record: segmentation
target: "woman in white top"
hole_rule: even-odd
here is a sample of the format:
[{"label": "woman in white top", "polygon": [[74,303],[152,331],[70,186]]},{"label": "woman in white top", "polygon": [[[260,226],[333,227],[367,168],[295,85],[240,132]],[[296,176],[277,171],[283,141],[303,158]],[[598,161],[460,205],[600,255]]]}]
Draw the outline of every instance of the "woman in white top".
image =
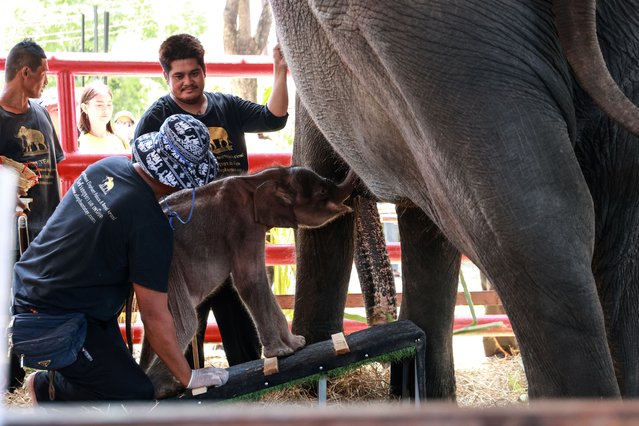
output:
[{"label": "woman in white top", "polygon": [[81,95],[79,125],[80,135],[78,141],[80,151],[87,153],[130,153],[130,148],[129,144],[117,135],[114,132],[111,122],[113,112],[112,93],[109,87],[100,81],[96,80],[85,87]]}]

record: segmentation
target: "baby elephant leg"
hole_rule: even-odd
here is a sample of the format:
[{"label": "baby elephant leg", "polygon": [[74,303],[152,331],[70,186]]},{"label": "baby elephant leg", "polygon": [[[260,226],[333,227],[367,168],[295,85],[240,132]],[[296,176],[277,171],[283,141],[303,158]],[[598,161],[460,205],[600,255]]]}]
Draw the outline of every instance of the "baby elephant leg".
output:
[{"label": "baby elephant leg", "polygon": [[[273,313],[268,326],[260,327],[260,322],[258,321],[258,327],[264,348],[264,357],[276,357],[289,355],[305,346],[306,342],[304,337],[299,335],[294,335],[290,332],[286,318],[279,308]],[[272,301],[276,304],[275,300]]]}]

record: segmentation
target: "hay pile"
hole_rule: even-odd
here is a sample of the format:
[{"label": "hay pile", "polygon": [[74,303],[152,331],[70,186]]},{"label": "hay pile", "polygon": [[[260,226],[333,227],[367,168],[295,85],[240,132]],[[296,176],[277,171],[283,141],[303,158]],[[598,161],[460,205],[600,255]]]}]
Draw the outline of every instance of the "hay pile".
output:
[{"label": "hay pile", "polygon": [[[481,368],[461,370],[456,370],[457,392],[457,402],[459,406],[478,407],[493,407],[527,403],[527,384],[521,361],[521,357],[518,355],[505,358],[494,357],[486,358]],[[394,398],[390,395],[389,380],[390,370],[386,364],[372,363],[337,378],[329,380],[327,388],[327,398],[330,404],[336,405],[357,402],[390,400]],[[266,395],[260,401],[265,404],[278,404],[313,405],[317,404],[316,386],[295,386],[288,389],[273,392]]]},{"label": "hay pile", "polygon": [[457,392],[457,402],[459,406],[480,407],[487,407],[502,406],[527,403],[528,399],[527,392],[527,381],[524,373],[522,361],[520,355],[505,357],[490,357],[485,359],[482,368],[463,370],[456,370]]},{"label": "hay pile", "polygon": [[[459,406],[480,407],[491,407],[527,403],[527,386],[520,355],[502,358],[494,357],[486,358],[479,368],[456,370],[457,390],[457,401]],[[391,400],[389,393],[389,369],[387,365],[376,363],[371,363],[337,378],[328,380],[327,395],[329,403],[335,405],[359,402]],[[269,405],[283,404],[305,406],[317,405],[316,386],[296,386],[264,395],[258,404]],[[6,392],[4,396],[5,405],[12,407],[27,407],[32,405],[26,390],[19,390],[12,394]],[[216,357],[207,359],[207,365],[225,366],[225,360]]]}]

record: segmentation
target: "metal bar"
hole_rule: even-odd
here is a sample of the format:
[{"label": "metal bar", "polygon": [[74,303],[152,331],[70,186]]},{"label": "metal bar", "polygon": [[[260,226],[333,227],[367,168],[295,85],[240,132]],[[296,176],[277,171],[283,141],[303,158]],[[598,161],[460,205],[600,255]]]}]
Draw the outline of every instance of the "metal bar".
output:
[{"label": "metal bar", "polygon": [[318,381],[318,405],[321,407],[325,407],[327,403],[327,377],[326,375],[322,375]]},{"label": "metal bar", "polygon": [[104,38],[103,43],[103,49],[105,53],[108,53],[109,47],[109,13],[110,12],[106,11],[103,14],[103,21],[104,19],[103,26],[104,31],[103,38]]},{"label": "metal bar", "polygon": [[[477,317],[480,323],[498,320],[504,324],[502,328],[484,330],[470,331],[457,336],[473,336],[496,337],[513,336],[513,331],[509,321],[506,315],[481,315]],[[218,327],[215,322],[209,322],[206,326],[204,343],[218,343],[222,342],[221,335]],[[367,324],[357,321],[345,319],[343,323],[344,334],[347,335],[368,328]],[[131,324],[133,343],[137,344],[141,343],[143,334],[143,326],[140,322]],[[454,320],[454,329],[463,328],[470,318],[464,317],[456,317]],[[122,322],[120,328],[123,338],[126,338],[125,330],[125,326]],[[289,329],[292,327],[289,321]]]},{"label": "metal bar", "polygon": [[420,397],[419,384],[418,370],[417,359],[413,358],[414,385],[415,405],[419,405],[421,401]]},{"label": "metal bar", "polygon": [[[81,52],[57,52],[48,56],[49,73],[53,74],[63,71],[71,72],[75,75],[114,75],[161,76],[163,72],[156,55],[122,54]],[[215,61],[205,60],[207,77],[272,77],[273,73],[272,58],[262,55],[216,55]],[[4,70],[7,57],[3,56],[0,59],[0,70]]]},{"label": "metal bar", "polygon": [[93,14],[94,20],[93,25],[94,31],[93,50],[94,52],[98,52],[98,14],[97,5],[93,5]]},{"label": "metal bar", "polygon": [[[500,305],[501,303],[499,298],[495,291],[491,290],[483,290],[481,291],[471,291],[470,294],[474,305]],[[266,249],[267,253],[267,265],[274,265],[288,264],[289,258],[283,256],[279,257],[280,252],[274,251],[269,254],[272,248],[285,252],[281,246],[275,245],[268,245]],[[347,294],[346,307],[352,308],[365,306],[362,294],[356,293]],[[287,309],[294,309],[295,295],[291,294],[289,295],[276,295],[280,308]],[[461,292],[457,294],[456,305],[464,306],[467,302]],[[397,303],[401,304],[403,293],[397,293]],[[294,259],[290,264],[295,264]]]}]

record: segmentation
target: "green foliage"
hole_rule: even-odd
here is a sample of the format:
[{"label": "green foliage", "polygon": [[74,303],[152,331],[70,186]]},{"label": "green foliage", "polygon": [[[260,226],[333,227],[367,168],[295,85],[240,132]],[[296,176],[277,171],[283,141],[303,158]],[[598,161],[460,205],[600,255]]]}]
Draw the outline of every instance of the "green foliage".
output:
[{"label": "green foliage", "polygon": [[[289,265],[277,265],[272,267],[273,269],[273,280],[272,285],[274,294],[279,295],[284,294],[288,294],[295,279],[295,266]],[[273,228],[268,231],[266,238],[267,243],[274,244],[294,244],[294,233],[292,228]]]},{"label": "green foliage", "polygon": [[347,319],[367,324],[367,320],[366,317],[360,315],[348,313],[346,311],[344,314],[344,318]]},{"label": "green foliage", "polygon": [[113,92],[113,98],[114,112],[125,110],[132,112],[135,117],[139,119],[149,106],[159,95],[166,93],[166,84],[162,78],[151,78],[121,77],[112,77],[107,81]]},{"label": "green foliage", "polygon": [[262,96],[261,104],[266,104],[270,98],[272,91],[273,88],[272,85],[271,85],[264,88]]},{"label": "green foliage", "polygon": [[508,387],[512,390],[518,392],[526,392],[526,386],[521,382],[520,378],[512,374],[509,374],[507,378]]},{"label": "green foliage", "polygon": [[[188,32],[204,40],[210,25],[209,21],[211,17],[202,11],[206,0],[183,0],[170,11],[160,2],[152,0],[97,0],[89,4],[81,0],[26,0],[19,2],[10,2],[4,11],[6,18],[0,20],[0,51],[7,51],[20,40],[30,37],[37,41],[49,56],[59,52],[82,52],[82,18],[84,14],[84,51],[94,52],[94,29],[97,29],[97,52],[104,51],[105,12],[108,12],[109,51],[128,54],[138,53],[136,49],[148,49],[148,45],[156,45],[152,50],[144,50],[145,54],[155,55],[162,40],[174,33]],[[107,81],[114,94],[114,111],[128,110],[138,117],[159,97],[167,93],[166,83],[161,78],[108,76]],[[75,82],[78,89],[89,82],[94,76],[77,76]],[[49,90],[56,87],[56,79],[50,78]],[[222,26],[212,26],[218,28],[216,37],[222,38]],[[97,22],[94,18],[94,4],[97,8]]]}]

